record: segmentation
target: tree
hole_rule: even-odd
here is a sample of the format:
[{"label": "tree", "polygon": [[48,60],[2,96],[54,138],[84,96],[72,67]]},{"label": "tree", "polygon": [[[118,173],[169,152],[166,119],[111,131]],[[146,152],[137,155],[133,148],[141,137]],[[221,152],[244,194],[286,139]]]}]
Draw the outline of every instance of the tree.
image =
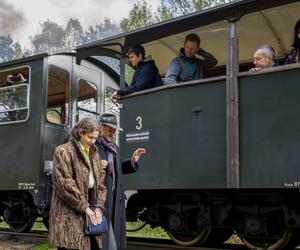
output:
[{"label": "tree", "polygon": [[0,54],[0,61],[2,62],[12,60],[17,58],[22,55],[22,51],[21,46],[19,43],[20,42],[14,42],[12,38],[10,36],[4,37],[6,36],[0,36],[0,49],[1,47]]},{"label": "tree", "polygon": [[101,25],[102,35],[101,39],[102,38],[110,37],[116,35],[121,32],[120,31],[119,27],[115,24],[112,23],[109,18],[106,18],[105,17],[103,25],[101,22]]},{"label": "tree", "polygon": [[100,34],[99,30],[97,26],[89,26],[87,30],[85,32],[83,39],[83,44],[92,42],[99,39],[100,35]]},{"label": "tree", "polygon": [[103,23],[97,24],[94,26],[89,26],[87,30],[84,31],[82,25],[78,19],[70,18],[67,23],[65,28],[58,24],[49,20],[45,21],[41,23],[41,31],[37,34],[30,38],[33,46],[33,51],[26,50],[27,55],[31,54],[44,53],[52,54],[64,51],[71,51],[78,46],[82,44],[91,42],[110,36],[115,35],[120,32],[118,26],[110,21],[110,19],[106,18]]},{"label": "tree", "polygon": [[122,20],[120,24],[121,30],[125,32],[136,29],[144,27],[155,23],[161,21],[166,20],[180,16],[184,15],[210,7],[234,1],[232,0],[161,0],[161,5],[156,12],[152,12],[151,5],[144,1],[135,3],[132,9],[129,14],[129,17]]},{"label": "tree", "polygon": [[104,21],[104,23],[97,24],[94,26],[89,26],[85,33],[83,40],[83,43],[87,43],[91,42],[118,34],[120,31],[119,27],[115,24],[112,23],[109,18],[105,18]]},{"label": "tree", "polygon": [[61,51],[64,46],[65,35],[65,31],[63,27],[54,22],[47,20],[40,24],[42,28],[41,32],[30,38],[33,45],[33,53],[35,54],[40,53],[44,53],[53,54],[58,52]]},{"label": "tree", "polygon": [[125,32],[136,29],[151,25],[152,24],[156,22],[157,22],[156,18],[152,11],[151,6],[152,5],[148,4],[145,0],[143,0],[134,4],[134,5],[129,14],[129,18],[123,18],[120,24],[120,27],[123,32]]},{"label": "tree", "polygon": [[79,45],[81,45],[83,41],[83,36],[84,34],[82,26],[78,19],[76,19],[70,18],[66,26],[65,32],[65,36],[63,50],[66,51],[71,51]]},{"label": "tree", "polygon": [[176,17],[184,15],[198,11],[207,8],[223,4],[234,1],[232,0],[161,0],[161,7],[158,8],[158,12],[157,19],[160,20],[165,20]]}]

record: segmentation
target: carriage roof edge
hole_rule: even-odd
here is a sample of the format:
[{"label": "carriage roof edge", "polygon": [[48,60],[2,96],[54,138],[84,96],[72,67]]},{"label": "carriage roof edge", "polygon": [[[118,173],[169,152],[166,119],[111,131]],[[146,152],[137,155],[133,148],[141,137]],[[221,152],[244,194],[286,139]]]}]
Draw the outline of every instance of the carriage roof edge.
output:
[{"label": "carriage roof edge", "polygon": [[76,47],[76,60],[79,65],[81,60],[92,55],[99,55],[104,53],[109,54],[113,57],[117,57],[113,54],[121,55],[122,51],[127,50],[131,45],[142,44],[165,37],[193,29],[201,26],[205,26],[220,21],[229,20],[227,21],[235,20],[245,15],[250,13],[299,1],[300,0],[279,0],[275,1],[269,0],[239,0],[234,2],[196,12],[169,20],[160,22],[147,27],[124,33]]}]

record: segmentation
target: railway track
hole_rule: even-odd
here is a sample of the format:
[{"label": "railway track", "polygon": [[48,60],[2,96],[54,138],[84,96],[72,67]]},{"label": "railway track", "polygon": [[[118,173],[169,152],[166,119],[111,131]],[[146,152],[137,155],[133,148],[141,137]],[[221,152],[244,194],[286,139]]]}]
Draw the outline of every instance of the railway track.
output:
[{"label": "railway track", "polygon": [[[171,240],[163,239],[156,239],[133,237],[127,237],[128,245],[127,250],[247,250],[246,246],[239,244],[224,244],[218,247],[202,247],[198,246],[192,247],[186,247],[175,245]],[[0,244],[0,250],[15,249],[21,249],[25,250],[33,249],[32,244],[35,244],[45,242],[48,236],[48,231],[42,231],[34,230],[28,233],[18,233],[9,231],[9,229],[0,228],[0,242],[5,242],[6,247]],[[24,248],[20,248],[19,241],[22,245],[25,242]]]},{"label": "railway track", "polygon": [[218,247],[186,247],[175,245],[171,240],[155,239],[144,238],[128,237],[128,246],[127,250],[244,250],[248,249],[245,246],[237,244],[223,244],[222,246]]},{"label": "railway track", "polygon": [[8,229],[2,228],[0,228],[0,235],[6,235],[17,236],[27,238],[25,237],[31,238],[29,237],[36,238],[42,238],[46,239],[48,236],[48,231],[33,230],[28,233],[21,233],[13,232]]},{"label": "railway track", "polygon": [[[171,240],[157,239],[142,238],[132,237],[128,237],[128,246],[127,250],[226,250],[246,250],[245,246],[234,244],[224,244],[221,248],[195,247],[184,247],[175,245]],[[32,249],[32,247],[29,243],[34,243],[45,242],[48,236],[48,231],[42,231],[34,230],[28,233],[19,233],[8,231],[10,229],[0,228],[0,241],[5,242],[7,247],[9,244],[9,248],[5,247],[5,248],[0,244],[0,250],[4,249]],[[18,242],[24,242],[28,242],[24,246],[24,248],[20,248],[20,245],[18,245]]]}]

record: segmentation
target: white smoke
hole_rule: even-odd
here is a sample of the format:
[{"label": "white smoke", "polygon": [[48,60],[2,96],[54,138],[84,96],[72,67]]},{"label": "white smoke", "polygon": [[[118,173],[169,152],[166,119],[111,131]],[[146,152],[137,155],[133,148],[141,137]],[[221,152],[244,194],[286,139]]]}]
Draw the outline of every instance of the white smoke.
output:
[{"label": "white smoke", "polygon": [[17,9],[13,6],[5,2],[5,0],[0,0],[0,36],[6,36],[15,34],[19,32],[21,32],[23,25],[27,24],[26,23],[26,20],[23,13],[21,11],[15,10]]}]

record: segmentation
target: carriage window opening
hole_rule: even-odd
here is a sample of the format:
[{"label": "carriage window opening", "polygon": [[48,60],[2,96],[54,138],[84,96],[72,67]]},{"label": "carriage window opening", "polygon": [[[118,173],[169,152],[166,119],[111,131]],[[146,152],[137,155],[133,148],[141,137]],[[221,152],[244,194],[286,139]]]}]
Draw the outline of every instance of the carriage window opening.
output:
[{"label": "carriage window opening", "polygon": [[78,82],[78,119],[80,120],[86,117],[92,117],[97,118],[97,88],[95,84],[85,80],[81,79]]},{"label": "carriage window opening", "polygon": [[[100,61],[108,66],[119,75],[120,73],[120,60],[115,58],[104,56],[94,56],[92,57]],[[126,63],[125,66],[125,82],[129,85],[131,84],[132,78],[134,74],[134,70],[130,65]]]},{"label": "carriage window opening", "polygon": [[70,77],[68,72],[50,64],[48,72],[48,91],[47,112],[46,117],[48,122],[61,125],[65,125],[68,123],[69,103],[69,83]]},{"label": "carriage window opening", "polygon": [[27,120],[29,113],[29,67],[24,67],[2,72],[0,74],[0,123],[13,123]]},{"label": "carriage window opening", "polygon": [[119,108],[117,103],[113,101],[112,94],[117,90],[111,87],[107,86],[105,89],[104,107],[104,111],[107,112],[113,113],[115,114],[119,114]]}]

